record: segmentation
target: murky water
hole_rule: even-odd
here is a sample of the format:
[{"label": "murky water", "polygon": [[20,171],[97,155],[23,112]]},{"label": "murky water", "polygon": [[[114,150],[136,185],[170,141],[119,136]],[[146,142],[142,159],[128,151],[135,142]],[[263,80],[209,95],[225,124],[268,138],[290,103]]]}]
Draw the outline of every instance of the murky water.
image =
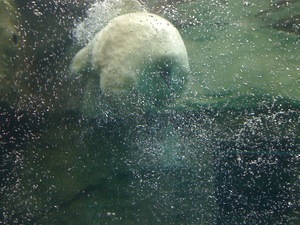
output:
[{"label": "murky water", "polygon": [[[300,224],[300,189],[299,176],[300,156],[299,19],[299,1],[242,1],[143,1],[141,5],[133,1],[91,1],[68,2],[50,1],[33,2],[2,1],[3,8],[13,10],[7,16],[9,23],[1,17],[0,28],[12,25],[18,29],[18,38],[11,38],[18,48],[8,53],[4,45],[8,35],[0,35],[0,54],[12,64],[4,63],[0,72],[1,77],[0,94],[0,147],[1,151],[0,184],[1,224],[217,224]],[[99,87],[89,90],[94,81],[89,84],[79,75],[70,74],[69,67],[76,52],[92,40],[95,34],[107,24],[111,18],[132,11],[147,10],[165,17],[173,23],[179,31],[186,45],[191,69],[186,90],[180,98],[162,108],[141,113],[113,114],[107,105],[99,102]],[[9,19],[16,14],[20,20]],[[81,100],[87,96],[89,101]],[[88,73],[94,69],[88,68]]]}]

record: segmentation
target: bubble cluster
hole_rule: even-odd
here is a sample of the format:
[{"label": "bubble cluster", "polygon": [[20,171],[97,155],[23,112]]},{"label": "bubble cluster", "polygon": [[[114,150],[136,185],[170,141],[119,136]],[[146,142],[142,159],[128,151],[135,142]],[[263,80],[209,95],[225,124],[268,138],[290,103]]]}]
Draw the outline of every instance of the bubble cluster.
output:
[{"label": "bubble cluster", "polygon": [[106,25],[108,21],[120,14],[123,1],[119,0],[107,0],[101,1],[99,0],[94,3],[88,11],[87,13],[87,17],[83,19],[80,23],[77,24],[75,30],[73,31],[75,39],[79,45],[85,45],[91,41],[94,37],[97,32],[98,32]]}]

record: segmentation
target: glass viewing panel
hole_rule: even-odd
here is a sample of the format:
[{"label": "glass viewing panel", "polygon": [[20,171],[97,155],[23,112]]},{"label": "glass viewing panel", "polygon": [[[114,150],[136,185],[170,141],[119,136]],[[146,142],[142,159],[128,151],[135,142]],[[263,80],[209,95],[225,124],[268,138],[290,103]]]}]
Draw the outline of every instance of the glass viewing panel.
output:
[{"label": "glass viewing panel", "polygon": [[300,14],[300,0],[75,0],[0,0],[0,184],[1,224],[169,224],[206,225],[217,224],[300,224]]}]

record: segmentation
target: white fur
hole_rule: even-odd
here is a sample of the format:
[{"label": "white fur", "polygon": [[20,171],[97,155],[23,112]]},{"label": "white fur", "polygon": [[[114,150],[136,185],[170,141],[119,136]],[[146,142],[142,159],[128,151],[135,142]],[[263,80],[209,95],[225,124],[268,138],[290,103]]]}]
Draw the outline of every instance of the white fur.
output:
[{"label": "white fur", "polygon": [[132,106],[138,107],[143,110],[163,105],[178,97],[183,90],[187,80],[186,76],[189,71],[188,57],[184,43],[177,29],[168,21],[157,15],[145,12],[139,12],[122,15],[111,20],[106,27],[103,28],[87,46],[78,52],[74,58],[71,68],[73,73],[80,73],[89,75],[91,69],[95,71],[100,79],[100,88],[102,93],[106,98],[110,104],[120,107],[121,105],[128,106],[132,111]]}]

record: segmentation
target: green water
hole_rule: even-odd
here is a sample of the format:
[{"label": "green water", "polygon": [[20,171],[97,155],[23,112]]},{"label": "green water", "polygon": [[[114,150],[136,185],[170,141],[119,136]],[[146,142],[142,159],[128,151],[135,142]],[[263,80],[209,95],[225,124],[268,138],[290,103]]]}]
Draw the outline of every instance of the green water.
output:
[{"label": "green water", "polygon": [[[68,71],[72,58],[81,46],[76,46],[72,32],[75,27],[74,21],[86,16],[85,10],[90,7],[87,0],[77,4],[53,2],[16,1],[14,11],[0,11],[0,28],[8,27],[0,38],[0,53],[4,60],[0,61],[0,158],[0,224],[89,224],[94,225],[185,224],[189,225],[218,224],[300,224],[300,172],[300,109],[299,0],[280,2],[276,5],[276,1],[170,1],[166,3],[157,1],[144,1],[151,11],[167,18],[178,28],[187,48],[191,70],[188,86],[182,97],[165,108],[154,111],[120,117],[108,113],[97,101],[91,110],[90,105],[99,96],[77,77],[71,76]],[[4,38],[18,27],[18,44],[12,50]],[[83,95],[94,95],[88,105],[82,100]],[[14,57],[8,58],[12,54],[19,54]],[[8,2],[2,1],[1,6]]]},{"label": "green water", "polygon": [[[296,135],[290,131],[299,129],[298,119],[293,112],[274,116],[269,120],[264,115],[258,118],[264,122],[256,126],[257,132],[252,133],[243,126],[233,133],[239,132],[239,138],[246,138],[241,141],[228,132],[224,133],[223,124],[218,120],[223,114],[204,110],[200,113],[185,113],[148,115],[137,123],[131,120],[105,121],[99,119],[85,120],[76,112],[58,115],[48,114],[38,127],[35,123],[29,123],[33,118],[24,117],[23,121],[15,121],[16,116],[12,110],[4,109],[10,112],[1,120],[10,121],[12,128],[20,132],[7,134],[6,139],[17,138],[2,144],[2,149],[8,149],[2,156],[3,163],[1,170],[3,195],[1,201],[5,206],[3,211],[7,221],[16,221],[21,224],[82,224],[86,223],[93,224],[297,224],[299,205],[299,138],[280,140],[275,136],[266,141],[267,133],[282,127],[290,127],[283,135]],[[245,120],[253,118],[253,114],[234,114]],[[268,124],[268,132],[264,133],[262,128]]]}]

